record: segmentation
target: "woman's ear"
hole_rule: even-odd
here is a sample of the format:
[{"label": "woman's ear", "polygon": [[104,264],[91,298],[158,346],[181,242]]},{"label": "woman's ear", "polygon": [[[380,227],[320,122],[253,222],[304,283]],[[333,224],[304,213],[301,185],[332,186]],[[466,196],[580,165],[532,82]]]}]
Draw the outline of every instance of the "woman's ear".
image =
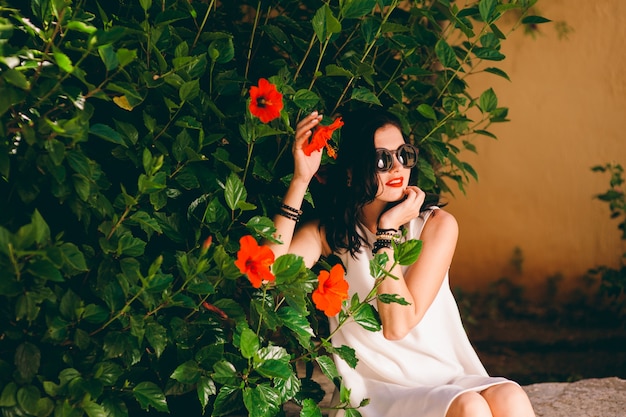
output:
[{"label": "woman's ear", "polygon": [[351,187],[352,178],[352,174],[351,170],[347,170],[346,175],[346,185],[347,187]]}]

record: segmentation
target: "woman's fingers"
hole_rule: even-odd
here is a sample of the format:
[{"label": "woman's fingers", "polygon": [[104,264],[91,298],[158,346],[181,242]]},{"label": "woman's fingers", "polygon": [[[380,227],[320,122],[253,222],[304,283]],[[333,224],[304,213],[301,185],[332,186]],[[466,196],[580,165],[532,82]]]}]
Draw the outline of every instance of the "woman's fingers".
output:
[{"label": "woman's fingers", "polygon": [[322,115],[319,115],[317,111],[314,111],[301,120],[297,125],[295,138],[298,145],[301,145],[304,139],[308,138],[311,134],[313,128],[322,120]]}]

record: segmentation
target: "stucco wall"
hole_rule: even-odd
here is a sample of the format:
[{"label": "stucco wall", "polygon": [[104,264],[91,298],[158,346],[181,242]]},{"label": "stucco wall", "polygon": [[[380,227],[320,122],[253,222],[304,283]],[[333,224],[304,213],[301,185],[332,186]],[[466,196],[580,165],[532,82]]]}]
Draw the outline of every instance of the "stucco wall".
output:
[{"label": "stucco wall", "polygon": [[[519,30],[512,34],[502,47],[507,59],[498,65],[510,75],[511,82],[492,76],[475,78],[469,83],[479,92],[492,85],[498,96],[500,105],[509,107],[510,122],[498,125],[492,129],[499,139],[478,138],[478,155],[465,154],[466,159],[478,170],[479,181],[470,183],[465,196],[460,192],[448,198],[448,210],[457,216],[460,226],[460,238],[451,271],[452,285],[470,290],[483,287],[503,276],[528,288],[530,294],[539,294],[549,276],[562,274],[562,288],[570,288],[580,282],[580,278],[588,268],[599,265],[617,266],[624,248],[617,229],[617,221],[609,219],[608,206],[592,197],[608,189],[608,176],[590,171],[593,165],[614,161],[626,165],[626,0],[540,0],[536,8],[540,14],[556,22],[564,22],[573,30],[564,38],[560,39],[554,23],[539,26],[535,39]],[[520,249],[523,260],[521,275],[509,266],[516,247]]]}]

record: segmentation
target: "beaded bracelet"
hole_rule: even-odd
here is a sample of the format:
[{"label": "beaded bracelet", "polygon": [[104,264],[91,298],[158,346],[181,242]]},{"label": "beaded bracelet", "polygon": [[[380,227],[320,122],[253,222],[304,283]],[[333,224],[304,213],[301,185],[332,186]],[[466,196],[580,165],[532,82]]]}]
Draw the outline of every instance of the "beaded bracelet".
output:
[{"label": "beaded bracelet", "polygon": [[376,235],[390,233],[396,234],[399,233],[399,230],[394,228],[377,228],[377,230]]},{"label": "beaded bracelet", "polygon": [[392,240],[384,239],[379,239],[374,242],[372,251],[372,255],[375,255],[380,249],[385,248],[392,248]]},{"label": "beaded bracelet", "polygon": [[298,215],[283,209],[282,209],[277,213],[280,215],[296,222],[298,222],[300,219],[300,215]]},{"label": "beaded bracelet", "polygon": [[281,204],[281,208],[298,216],[300,216],[303,214],[302,210],[298,209],[295,208],[285,204]]},{"label": "beaded bracelet", "polygon": [[379,234],[377,233],[376,239],[386,239],[395,240],[397,243],[402,236],[399,234],[393,234],[389,233]]}]

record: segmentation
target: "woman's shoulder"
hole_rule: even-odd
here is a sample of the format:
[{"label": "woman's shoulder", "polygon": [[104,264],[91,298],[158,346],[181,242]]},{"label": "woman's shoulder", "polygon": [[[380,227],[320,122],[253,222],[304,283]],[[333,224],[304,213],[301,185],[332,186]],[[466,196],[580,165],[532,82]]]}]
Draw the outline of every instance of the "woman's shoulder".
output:
[{"label": "woman's shoulder", "polygon": [[326,238],[325,228],[319,219],[313,219],[304,223],[298,227],[298,234],[305,237],[311,245],[319,247],[323,256],[328,256],[331,254],[331,250]]},{"label": "woman's shoulder", "polygon": [[453,214],[443,209],[437,207],[433,207],[422,213],[420,216],[424,218],[424,224],[422,232],[422,235],[438,234],[445,233],[454,235],[455,239],[458,232],[458,224],[456,219]]}]

